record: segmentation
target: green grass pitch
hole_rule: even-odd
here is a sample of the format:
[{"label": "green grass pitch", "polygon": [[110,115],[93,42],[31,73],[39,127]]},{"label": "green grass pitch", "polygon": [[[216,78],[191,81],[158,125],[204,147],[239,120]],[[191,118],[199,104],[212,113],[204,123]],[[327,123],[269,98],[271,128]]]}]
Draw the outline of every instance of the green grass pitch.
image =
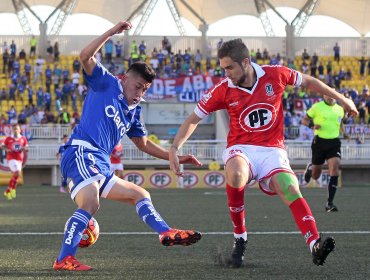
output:
[{"label": "green grass pitch", "polygon": [[303,193],[311,207],[320,231],[335,237],[338,248],[328,257],[326,264],[322,267],[315,266],[312,262],[309,250],[295,225],[289,210],[277,197],[267,196],[257,189],[250,189],[246,191],[247,226],[249,235],[245,264],[241,269],[231,269],[219,261],[230,255],[233,240],[231,232],[232,228],[226,204],[226,197],[224,189],[213,190],[207,189],[184,190],[180,189],[156,190],[149,190],[156,208],[171,226],[181,228],[194,228],[204,233],[202,240],[193,246],[185,247],[162,247],[158,241],[158,237],[138,217],[133,206],[102,200],[101,207],[95,217],[99,223],[101,234],[96,244],[90,248],[77,250],[77,259],[95,268],[91,272],[57,272],[52,270],[52,264],[59,252],[65,221],[75,211],[75,206],[68,195],[59,193],[58,188],[45,186],[21,186],[18,190],[16,199],[12,201],[0,200],[0,279],[137,279],[141,280],[170,279],[318,279],[370,279],[370,187],[344,187],[338,190],[336,200],[340,212],[327,214],[324,210],[326,195],[325,189],[303,189]]}]

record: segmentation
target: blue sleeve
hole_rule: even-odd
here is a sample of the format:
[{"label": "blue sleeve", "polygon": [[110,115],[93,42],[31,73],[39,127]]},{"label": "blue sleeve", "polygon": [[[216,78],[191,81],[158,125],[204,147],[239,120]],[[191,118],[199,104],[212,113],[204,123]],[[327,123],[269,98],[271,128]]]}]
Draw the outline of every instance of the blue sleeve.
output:
[{"label": "blue sleeve", "polygon": [[65,148],[65,146],[63,145],[59,147],[58,153],[61,154],[64,152]]},{"label": "blue sleeve", "polygon": [[97,62],[95,67],[91,75],[88,75],[84,72],[83,72],[88,85],[92,90],[96,92],[100,92],[105,90],[110,87],[110,83],[117,80],[117,78],[112,75],[100,62]]},{"label": "blue sleeve", "polygon": [[136,109],[134,120],[130,129],[127,133],[127,135],[129,138],[136,137],[142,137],[148,135],[144,126],[140,121],[140,116],[141,108],[139,105]]}]

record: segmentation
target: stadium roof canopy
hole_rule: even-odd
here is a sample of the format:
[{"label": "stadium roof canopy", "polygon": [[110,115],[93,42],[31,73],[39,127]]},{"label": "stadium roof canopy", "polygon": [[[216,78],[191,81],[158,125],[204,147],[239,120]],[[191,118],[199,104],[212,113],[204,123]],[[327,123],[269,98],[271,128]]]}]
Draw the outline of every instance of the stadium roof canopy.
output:
[{"label": "stadium roof canopy", "polygon": [[[208,25],[224,18],[235,15],[248,15],[259,16],[255,4],[256,1],[248,0],[174,0],[180,14],[191,22],[197,27],[202,24],[201,17]],[[344,22],[352,27],[361,34],[364,35],[370,32],[370,20],[367,19],[370,12],[370,0],[319,0],[315,9],[312,15],[321,15],[333,17]],[[78,0],[72,14],[81,13],[90,13],[104,18],[114,23],[122,19],[126,19],[133,15],[135,11],[141,4],[145,0]],[[308,0],[268,0],[275,8],[280,7],[289,7],[301,10]],[[61,0],[20,0],[26,2],[29,6],[40,5],[47,5],[56,7],[60,4]],[[0,8],[0,12],[5,12],[14,13],[14,8],[11,0],[1,0]],[[199,17],[198,17],[185,6],[183,2],[187,3]],[[270,7],[266,6],[267,10]]]}]

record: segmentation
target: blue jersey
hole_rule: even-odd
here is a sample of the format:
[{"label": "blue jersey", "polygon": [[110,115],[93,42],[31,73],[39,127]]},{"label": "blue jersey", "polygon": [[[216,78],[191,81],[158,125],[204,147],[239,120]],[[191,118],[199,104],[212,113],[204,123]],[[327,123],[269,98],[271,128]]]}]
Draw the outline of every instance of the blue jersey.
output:
[{"label": "blue jersey", "polygon": [[89,87],[89,90],[83,105],[83,113],[81,117],[80,122],[75,128],[69,142],[70,144],[74,139],[88,142],[93,146],[110,155],[114,148],[125,134],[129,137],[142,137],[147,134],[143,125],[140,121],[140,117],[141,107],[129,108],[123,94],[123,89],[119,79],[110,73],[98,62],[90,76],[85,74],[85,77]]}]

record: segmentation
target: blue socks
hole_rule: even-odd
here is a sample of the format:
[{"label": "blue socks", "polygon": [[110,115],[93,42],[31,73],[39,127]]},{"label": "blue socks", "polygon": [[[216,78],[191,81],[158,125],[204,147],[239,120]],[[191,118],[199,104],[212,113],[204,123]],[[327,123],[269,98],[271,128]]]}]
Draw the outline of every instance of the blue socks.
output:
[{"label": "blue socks", "polygon": [[137,213],[143,221],[159,234],[164,232],[170,229],[170,228],[167,224],[155,209],[150,199],[146,198],[143,199],[137,202],[136,207],[136,211]]},{"label": "blue socks", "polygon": [[74,256],[75,255],[80,241],[82,236],[82,234],[92,216],[86,211],[82,209],[77,209],[67,222],[67,226],[65,231],[61,249],[60,253],[58,257],[58,263],[67,256],[70,255]]}]

